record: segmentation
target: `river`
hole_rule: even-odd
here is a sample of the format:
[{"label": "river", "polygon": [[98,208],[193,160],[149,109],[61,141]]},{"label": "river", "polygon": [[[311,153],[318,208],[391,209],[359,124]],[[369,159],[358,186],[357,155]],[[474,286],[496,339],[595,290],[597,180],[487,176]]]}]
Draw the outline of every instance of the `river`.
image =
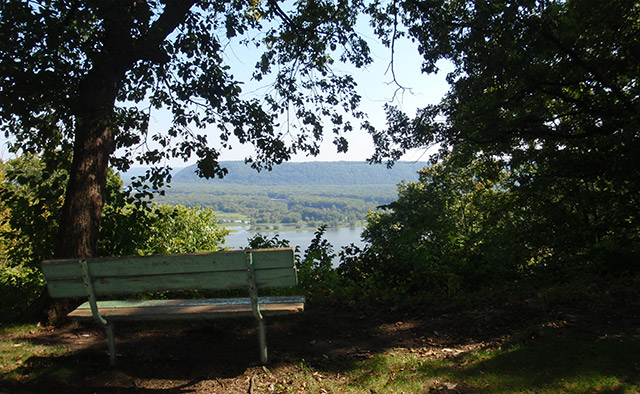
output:
[{"label": "river", "polygon": [[[355,227],[353,228],[327,228],[324,234],[324,238],[332,245],[336,254],[341,250],[342,246],[346,246],[352,243],[359,247],[363,247],[364,243],[361,239],[360,235],[363,229],[362,227]],[[292,230],[290,231],[259,231],[259,233],[270,237],[277,234],[280,239],[285,239],[289,241],[292,247],[298,246],[303,254],[314,237],[315,230]],[[256,231],[250,231],[248,227],[232,227],[233,232],[227,236],[225,246],[235,248],[233,249],[244,248],[248,245],[247,239],[255,235]],[[336,258],[334,265],[338,263]]]}]

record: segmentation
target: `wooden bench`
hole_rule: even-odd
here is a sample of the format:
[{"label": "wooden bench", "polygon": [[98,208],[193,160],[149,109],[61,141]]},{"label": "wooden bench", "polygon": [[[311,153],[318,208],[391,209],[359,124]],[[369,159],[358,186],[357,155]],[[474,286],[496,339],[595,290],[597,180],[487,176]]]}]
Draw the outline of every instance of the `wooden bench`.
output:
[{"label": "wooden bench", "polygon": [[[305,300],[303,296],[283,297],[258,297],[258,289],[291,286],[298,284],[292,248],[244,250],[194,254],[55,260],[44,261],[41,265],[50,296],[54,298],[87,297],[88,301],[70,313],[69,317],[79,319],[93,319],[106,329],[109,347],[110,363],[115,364],[116,357],[113,321],[129,321],[191,319],[213,319],[244,316],[252,316],[257,319],[259,328],[260,359],[262,363],[267,363],[267,351],[264,316],[302,312]],[[104,296],[121,295],[174,290],[214,290],[248,288],[249,298],[213,299],[97,301]]]}]

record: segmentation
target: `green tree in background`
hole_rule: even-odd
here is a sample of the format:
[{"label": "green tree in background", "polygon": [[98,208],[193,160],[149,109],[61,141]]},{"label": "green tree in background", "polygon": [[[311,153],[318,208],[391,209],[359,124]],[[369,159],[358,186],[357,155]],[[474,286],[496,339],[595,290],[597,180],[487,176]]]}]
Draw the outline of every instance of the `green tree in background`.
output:
[{"label": "green tree in background", "polygon": [[2,207],[7,211],[1,238],[8,243],[5,250],[8,260],[34,268],[44,259],[51,257],[55,246],[55,235],[57,230],[59,214],[64,198],[64,187],[68,177],[64,170],[50,170],[45,162],[35,155],[25,155],[25,156],[2,163],[0,169],[4,174],[4,178],[0,184],[0,198]]},{"label": "green tree in background", "polygon": [[[362,4],[358,1],[341,0],[334,2],[303,1],[287,4],[286,13],[278,1],[124,0],[74,2],[18,0],[0,3],[0,129],[11,138],[12,151],[71,157],[56,247],[56,257],[96,256],[109,164],[123,171],[135,161],[155,167],[148,178],[157,189],[170,174],[162,163],[173,157],[187,159],[196,155],[200,174],[209,177],[225,175],[217,160],[221,149],[229,148],[233,138],[256,147],[256,155],[247,159],[259,169],[287,160],[295,151],[316,154],[328,119],[331,124],[331,133],[340,151],[348,148],[343,133],[353,128],[343,115],[361,116],[352,77],[335,74],[330,67],[337,60],[363,66],[370,62],[367,44],[352,31]],[[228,48],[235,46],[262,53],[251,78],[270,84],[272,88],[260,100],[242,95],[241,81],[235,77],[226,61]],[[150,128],[149,119],[162,108],[172,115],[172,124],[168,131]],[[280,116],[295,120],[280,128]]]},{"label": "green tree in background", "polygon": [[[550,286],[570,282],[587,282],[599,279],[632,277],[638,273],[637,257],[640,253],[638,231],[632,224],[616,227],[616,211],[629,209],[621,205],[617,195],[588,182],[567,178],[538,177],[540,173],[536,166],[510,167],[505,160],[483,156],[469,160],[466,155],[454,150],[439,161],[419,172],[419,181],[398,185],[398,200],[370,213],[363,235],[366,245],[364,250],[343,251],[339,272],[349,286],[353,284],[369,297],[387,299],[419,298],[423,300],[443,299],[461,294],[502,294],[510,290]],[[612,197],[607,201],[602,200],[603,194]]]},{"label": "green tree in background", "polygon": [[377,297],[390,298],[421,293],[425,294],[450,295],[462,287],[467,288],[506,279],[521,259],[512,254],[518,245],[510,248],[509,253],[499,256],[492,256],[501,245],[514,239],[503,240],[505,235],[512,230],[510,221],[504,221],[504,209],[508,201],[508,194],[498,179],[504,180],[505,174],[498,163],[476,160],[469,166],[457,166],[453,159],[449,159],[421,170],[418,182],[406,183],[398,185],[398,200],[382,207],[378,211],[370,213],[363,237],[367,245],[357,258],[348,259],[343,256],[340,271],[343,276],[362,284]]},{"label": "green tree in background", "polygon": [[[57,218],[63,205],[64,191],[67,174],[61,169],[49,174],[43,160],[37,156],[28,155],[0,164],[1,181],[0,186],[0,258],[0,296],[3,300],[3,305],[0,309],[0,320],[4,320],[23,310],[43,292],[43,283],[39,268],[40,261],[54,257],[57,228]],[[107,256],[205,252],[223,249],[224,239],[229,231],[218,226],[213,210],[133,202],[122,189],[123,184],[118,174],[109,172],[105,214],[98,247],[99,255]]]},{"label": "green tree in background", "polygon": [[47,173],[43,164],[36,156],[25,156],[24,158],[0,164],[0,174],[2,174],[0,185],[0,210],[2,214],[0,230],[0,296],[3,301],[0,310],[0,322],[22,310],[38,297],[43,287],[43,281],[37,265],[40,260],[51,256],[57,228],[57,214],[62,204],[64,189],[60,187],[66,177],[62,172]]},{"label": "green tree in background", "polygon": [[[386,34],[389,44],[406,36],[417,41],[424,60],[423,69],[428,72],[436,71],[439,61],[449,60],[455,69],[447,76],[452,88],[439,104],[427,106],[411,117],[392,106],[387,107],[388,128],[383,131],[369,126],[377,142],[376,159],[397,158],[407,149],[441,143],[443,158],[452,150],[458,164],[448,163],[457,169],[473,165],[476,160],[500,162],[509,175],[509,194],[514,232],[506,235],[516,243],[524,243],[546,257],[550,271],[570,277],[582,268],[591,268],[617,275],[638,271],[640,247],[640,174],[635,170],[640,152],[640,40],[640,6],[637,1],[617,0],[604,2],[588,0],[552,1],[500,1],[482,2],[461,0],[428,2],[408,0],[390,3],[378,3],[372,7],[380,34]],[[440,221],[434,217],[430,225],[440,226]]]},{"label": "green tree in background", "polygon": [[337,256],[334,252],[333,247],[324,237],[327,226],[322,224],[314,233],[314,237],[305,251],[304,256],[298,264],[300,286],[304,288],[311,299],[325,298],[331,296],[340,286],[337,274],[333,267],[333,259]]},{"label": "green tree in background", "polygon": [[219,228],[213,209],[189,208],[182,206],[174,206],[161,205],[156,207],[151,220],[153,224],[148,231],[149,238],[143,248],[139,249],[137,254],[168,254],[206,252],[216,251],[221,249],[226,236],[231,230]]},{"label": "green tree in background", "polygon": [[104,217],[98,247],[98,256],[168,254],[210,252],[222,249],[226,236],[231,231],[219,226],[213,209],[203,209],[199,207],[186,207],[182,205],[169,206],[171,205],[142,203],[131,198],[123,190],[123,183],[119,176],[113,175],[108,180],[109,192],[105,198]]}]

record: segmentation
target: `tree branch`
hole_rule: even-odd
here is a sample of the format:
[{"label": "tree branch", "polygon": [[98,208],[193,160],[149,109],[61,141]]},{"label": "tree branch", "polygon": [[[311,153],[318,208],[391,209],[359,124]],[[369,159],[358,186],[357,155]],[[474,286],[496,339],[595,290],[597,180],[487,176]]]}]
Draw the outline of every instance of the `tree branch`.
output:
[{"label": "tree branch", "polygon": [[163,11],[159,18],[152,24],[147,34],[135,41],[133,45],[135,50],[139,51],[141,60],[148,60],[156,64],[166,64],[170,59],[169,55],[161,48],[161,45],[168,35],[172,33],[178,26],[184,22],[187,15],[192,6],[196,3],[196,0],[173,0],[167,2]]},{"label": "tree branch", "polygon": [[299,26],[295,25],[278,4],[277,0],[268,0],[267,2],[270,7],[276,15],[280,17],[286,24],[296,30],[298,30]]},{"label": "tree branch", "polygon": [[563,44],[558,37],[553,34],[549,29],[542,28],[540,31],[541,35],[556,46],[556,47],[567,55],[581,68],[594,77],[597,82],[610,89],[623,104],[626,108],[637,113],[638,109],[633,103],[618,86],[606,77],[604,73],[596,67],[593,67],[582,58],[577,51],[570,47]]},{"label": "tree branch", "polygon": [[392,37],[391,42],[391,59],[389,64],[385,73],[391,70],[392,80],[389,84],[394,83],[397,87],[393,94],[392,101],[394,101],[399,91],[404,91],[408,89],[401,85],[398,81],[395,72],[394,62],[395,52],[395,44],[397,36],[398,18],[398,14],[397,1],[394,1],[394,20]]}]

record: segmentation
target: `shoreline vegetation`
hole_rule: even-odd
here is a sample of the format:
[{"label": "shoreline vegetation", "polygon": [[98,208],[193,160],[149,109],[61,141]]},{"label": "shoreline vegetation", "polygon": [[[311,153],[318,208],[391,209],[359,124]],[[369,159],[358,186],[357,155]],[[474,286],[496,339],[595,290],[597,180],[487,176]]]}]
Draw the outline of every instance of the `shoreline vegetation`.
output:
[{"label": "shoreline vegetation", "polygon": [[362,226],[368,213],[395,200],[397,196],[397,185],[317,186],[254,186],[232,185],[186,184],[173,184],[164,196],[158,196],[153,200],[161,204],[208,208],[214,209],[220,224],[230,227],[248,225],[257,230],[273,230],[286,229],[293,230],[316,229],[323,225],[332,228],[355,227]]},{"label": "shoreline vegetation", "polygon": [[[302,224],[294,224],[276,223],[278,222],[270,223],[252,224],[250,220],[242,220],[238,222],[237,219],[224,219],[229,216],[224,212],[214,211],[216,217],[220,225],[228,229],[232,232],[237,232],[239,228],[245,228],[249,231],[266,231],[272,233],[295,231],[313,231],[317,230],[319,226],[315,226]],[[359,220],[352,223],[340,223],[335,226],[327,226],[327,230],[350,229],[364,227],[366,220]]]},{"label": "shoreline vegetation", "polygon": [[[175,171],[171,184],[164,196],[158,196],[153,200],[161,204],[208,208],[214,209],[220,224],[231,229],[238,226],[251,226],[252,231],[275,231],[314,230],[324,225],[330,228],[346,228],[361,227],[365,224],[368,213],[396,200],[398,184],[417,180],[417,171],[426,166],[426,162],[399,162],[391,169],[362,162],[326,162],[284,163],[270,172],[257,172],[242,162],[222,162],[223,167],[229,167],[229,173],[225,178],[208,180],[196,177],[194,166]],[[141,168],[121,176],[126,182],[133,176],[142,174]]]}]

